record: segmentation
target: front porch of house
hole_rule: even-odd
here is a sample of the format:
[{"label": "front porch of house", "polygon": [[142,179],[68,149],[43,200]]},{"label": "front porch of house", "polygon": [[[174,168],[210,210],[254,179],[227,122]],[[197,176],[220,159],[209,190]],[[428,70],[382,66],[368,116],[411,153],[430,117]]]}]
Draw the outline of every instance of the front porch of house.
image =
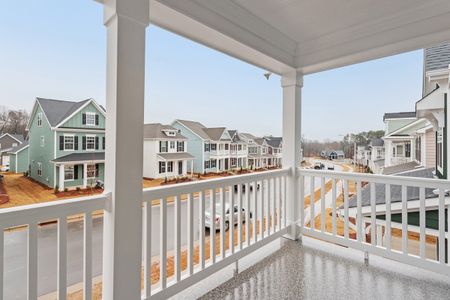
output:
[{"label": "front porch of house", "polygon": [[177,177],[183,177],[189,175],[193,176],[194,162],[194,157],[188,153],[159,153],[158,156],[158,172],[155,172],[156,175],[155,178],[167,178],[169,179]]}]

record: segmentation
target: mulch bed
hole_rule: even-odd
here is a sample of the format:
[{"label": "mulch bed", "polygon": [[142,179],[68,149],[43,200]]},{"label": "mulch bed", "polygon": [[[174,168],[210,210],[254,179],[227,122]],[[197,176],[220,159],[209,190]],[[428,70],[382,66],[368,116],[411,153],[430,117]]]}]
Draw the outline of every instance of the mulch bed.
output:
[{"label": "mulch bed", "polygon": [[179,183],[188,182],[192,181],[192,179],[187,177],[183,177],[185,178],[174,179],[168,180],[164,182],[161,182],[160,186],[161,185],[167,185]]},{"label": "mulch bed", "polygon": [[4,186],[3,181],[0,181],[0,205],[9,202],[9,197],[6,192],[6,190]]},{"label": "mulch bed", "polygon": [[93,189],[88,189],[72,190],[54,193],[59,198],[73,197],[80,196],[88,196],[101,193],[103,192],[103,189],[99,188],[91,188]]}]

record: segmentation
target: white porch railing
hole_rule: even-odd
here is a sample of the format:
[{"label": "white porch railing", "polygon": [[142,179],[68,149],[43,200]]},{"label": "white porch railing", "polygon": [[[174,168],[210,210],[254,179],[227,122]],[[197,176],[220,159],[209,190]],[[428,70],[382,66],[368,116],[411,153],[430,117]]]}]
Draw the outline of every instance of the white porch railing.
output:
[{"label": "white porch railing", "polygon": [[[285,205],[286,177],[289,173],[288,170],[276,170],[267,172],[229,177],[148,189],[144,189],[143,228],[143,236],[144,286],[143,299],[157,298],[164,299],[173,295],[252,252],[287,232]],[[245,210],[245,214],[237,213],[237,229],[231,223],[228,227],[224,207],[234,208],[236,205],[238,213]],[[152,282],[151,278],[152,258],[156,252],[159,257],[159,265],[160,269],[158,282]],[[172,276],[168,276],[167,261],[168,245],[173,242],[174,271]],[[182,270],[182,248],[186,249],[187,266]],[[206,219],[210,222],[209,239],[206,235],[205,225]],[[159,221],[155,222],[152,218],[158,208]],[[182,236],[185,230],[187,238],[183,247]],[[215,215],[220,222],[219,228],[216,228]],[[155,227],[159,228],[157,237],[153,236],[155,232]],[[182,211],[182,200],[187,202]],[[198,253],[198,261],[194,260],[195,253]],[[194,229],[198,223],[198,236]],[[209,220],[205,215],[209,209]],[[168,207],[172,211],[170,219]],[[206,253],[208,242],[210,251]],[[230,228],[227,237],[226,227]],[[150,203],[157,201],[158,206]],[[220,210],[216,215],[216,208]],[[170,225],[172,230],[168,230]]]},{"label": "white porch railing", "polygon": [[5,230],[11,230],[20,229],[17,227],[25,227],[28,232],[27,241],[27,277],[24,287],[27,291],[27,299],[38,299],[38,224],[57,221],[57,224],[57,263],[57,294],[59,300],[66,299],[67,295],[67,227],[68,217],[74,216],[78,216],[82,217],[84,221],[83,254],[83,270],[84,292],[84,299],[91,299],[92,295],[92,213],[99,210],[103,210],[107,207],[108,195],[98,195],[68,200],[64,200],[39,204],[3,209],[0,210],[0,300],[3,300],[4,282],[4,234]]},{"label": "white porch railing", "polygon": [[[449,200],[445,194],[450,188],[449,181],[433,179],[353,173],[298,169],[298,176],[301,200],[306,198],[305,188],[308,180],[310,185],[310,191],[314,191],[314,183],[320,181],[320,198],[315,201],[315,205],[305,205],[305,201],[301,201],[300,216],[299,222],[302,228],[303,234],[398,261],[444,274],[450,275],[450,267],[446,260],[449,247],[448,230],[445,223],[450,219]],[[426,258],[426,236],[435,236],[438,241],[438,252],[437,259]],[[438,210],[438,230],[432,230],[426,227],[426,211]],[[412,254],[408,249],[409,238],[408,233],[416,231],[419,236],[419,255]],[[393,249],[392,244],[392,231],[395,227],[401,231],[401,249]],[[419,226],[408,225],[408,210],[419,212]],[[355,184],[356,206],[349,209],[349,184]],[[385,195],[385,204],[377,204],[376,187],[380,188],[380,183]],[[364,206],[362,202],[363,186],[368,189],[370,197],[370,206]],[[414,187],[419,196],[415,202],[408,200],[408,195]],[[401,214],[401,222],[398,227],[392,220],[392,214]],[[400,202],[391,202],[393,190],[401,195]],[[433,190],[437,193],[435,197],[429,196]],[[340,191],[339,185],[342,189],[343,196],[339,197]],[[384,220],[376,217],[381,215],[385,216]],[[316,222],[320,222],[320,226],[316,226]],[[338,227],[342,228],[339,233]],[[350,230],[354,233],[352,237]]]}]

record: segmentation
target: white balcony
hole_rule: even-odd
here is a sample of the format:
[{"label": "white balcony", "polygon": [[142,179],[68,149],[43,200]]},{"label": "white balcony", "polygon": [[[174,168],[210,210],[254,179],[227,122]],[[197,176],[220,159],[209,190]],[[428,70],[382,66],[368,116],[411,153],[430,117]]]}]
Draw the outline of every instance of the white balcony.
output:
[{"label": "white balcony", "polygon": [[[301,93],[304,75],[421,48],[450,39],[450,3],[445,0],[421,1],[417,0],[377,1],[314,1],[306,5],[306,1],[278,1],[130,0],[97,0],[103,4],[107,41],[107,73],[106,174],[104,195],[10,209],[0,210],[0,300],[22,293],[21,298],[33,299],[55,291],[58,299],[66,299],[74,284],[81,283],[84,299],[91,299],[95,291],[101,290],[103,299],[163,299],[177,294],[240,261],[258,254],[264,247],[286,238],[299,242],[305,236],[305,248],[300,248],[304,257],[320,263],[326,254],[306,249],[310,237],[345,247],[340,250],[370,256],[368,274],[381,276],[388,281],[393,277],[370,266],[371,257],[389,259],[416,269],[410,273],[415,287],[424,285],[422,269],[450,277],[450,267],[445,258],[448,231],[445,222],[449,181],[305,170],[297,169],[300,164],[301,112]],[[142,156],[145,60],[145,29],[150,22],[281,76],[283,107],[283,169],[233,177],[161,187],[142,191]],[[221,221],[218,235],[207,235],[203,221],[207,204],[215,216],[215,202],[248,208],[231,235],[224,231],[224,209],[219,216]],[[290,288],[303,287],[305,292],[297,295],[308,297],[307,291],[315,291],[314,285],[330,276],[332,271],[310,265],[313,273],[306,272],[295,277],[282,273],[270,273],[288,277]],[[39,251],[44,243],[40,232],[47,228],[38,224],[56,220],[56,243],[53,252]],[[412,187],[420,194],[415,209],[420,215],[418,226],[411,226],[407,221],[409,202],[406,197]],[[356,196],[364,194],[362,187],[369,183],[371,204],[367,207],[357,200],[356,207],[350,207],[349,186],[356,181]],[[12,267],[7,255],[16,251],[9,245],[16,240],[25,250],[17,268]],[[101,273],[99,269],[100,258],[93,258],[98,248],[97,212],[103,215]],[[439,228],[431,230],[425,224],[426,211],[437,210]],[[73,216],[79,216],[83,223],[78,242],[72,240]],[[439,241],[435,259],[427,256],[427,235]],[[377,204],[376,189],[381,183],[385,186],[385,207],[383,213]],[[321,190],[320,198],[312,206],[304,198],[317,187]],[[353,277],[345,276],[333,283],[338,290],[348,287]],[[46,284],[45,265],[56,265],[53,272],[53,284]],[[410,249],[413,243],[406,234],[411,231],[418,233],[417,253]],[[14,272],[22,272],[23,282],[19,290],[14,290]],[[275,286],[276,282],[271,279],[258,281],[260,290]],[[290,262],[291,256],[281,250],[273,258]],[[437,195],[434,199],[422,196],[428,189],[437,189]],[[436,298],[442,295],[442,286],[431,282]],[[82,254],[82,260],[71,260],[71,253]],[[376,299],[379,287],[375,286],[369,296]],[[400,191],[400,202],[389,194]],[[401,237],[392,235],[393,229],[400,229]],[[394,222],[390,216],[401,214],[401,219]],[[81,262],[81,271],[74,269],[75,262]],[[261,263],[270,266],[273,260],[268,259]],[[15,234],[21,234],[23,239],[15,239]],[[444,287],[448,291],[448,280]]]}]

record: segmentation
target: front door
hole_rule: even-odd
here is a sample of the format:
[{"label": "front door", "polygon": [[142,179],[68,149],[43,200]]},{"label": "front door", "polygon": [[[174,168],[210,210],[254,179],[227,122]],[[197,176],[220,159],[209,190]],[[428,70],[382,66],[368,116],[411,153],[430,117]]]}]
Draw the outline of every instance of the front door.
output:
[{"label": "front door", "polygon": [[179,161],[178,164],[178,173],[179,175],[183,175],[183,161]]},{"label": "front door", "polygon": [[229,161],[227,157],[225,160],[225,168],[223,169],[228,170],[229,169],[228,164],[229,166]]}]

